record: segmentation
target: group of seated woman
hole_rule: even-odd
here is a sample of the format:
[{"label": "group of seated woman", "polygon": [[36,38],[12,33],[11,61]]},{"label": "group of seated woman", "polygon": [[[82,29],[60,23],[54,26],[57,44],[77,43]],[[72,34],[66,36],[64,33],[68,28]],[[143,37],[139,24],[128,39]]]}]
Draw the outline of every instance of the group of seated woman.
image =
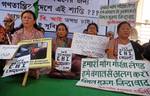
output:
[{"label": "group of seated woman", "polygon": [[[87,56],[85,56],[74,54],[73,57],[72,62],[72,66],[71,70],[67,72],[65,71],[60,71],[55,69],[55,66],[59,65],[58,64],[55,60],[55,55],[57,47],[66,47],[70,48],[71,46],[71,39],[67,38],[68,32],[69,32],[67,26],[63,23],[61,23],[57,25],[56,30],[56,38],[54,39],[53,40],[52,44],[53,64],[52,70],[49,75],[50,77],[65,78],[77,78],[79,77],[81,68],[80,67],[81,63],[81,59],[85,57]],[[87,26],[87,30],[86,34],[95,35],[97,35],[98,31],[98,27],[95,23],[91,23]]]},{"label": "group of seated woman", "polygon": [[[133,41],[129,40],[130,33],[131,29],[131,25],[128,22],[124,21],[119,24],[118,23],[117,29],[118,37],[116,38],[111,38],[106,49],[107,58],[112,59],[118,59],[137,60],[141,60],[143,59],[143,52],[147,52],[148,51],[144,51],[143,47],[137,43]],[[86,58],[88,56],[76,55],[78,54],[73,54],[72,62],[72,66],[71,70],[67,72],[65,71],[60,71],[55,69],[56,65],[57,67],[59,63],[58,64],[55,60],[55,56],[56,50],[58,47],[63,47],[70,48],[72,40],[67,37],[68,35],[69,30],[67,26],[63,23],[61,23],[57,25],[56,30],[56,38],[52,40],[52,64],[52,68],[49,73],[48,75],[51,77],[62,78],[78,78],[80,75],[81,67],[80,69],[81,64],[81,60],[82,58]],[[19,41],[24,40],[35,39],[42,38],[44,37],[43,33],[36,23],[36,18],[35,14],[31,11],[29,10],[25,10],[21,15],[21,19],[22,23],[20,27],[12,36],[12,44],[17,44]],[[86,31],[84,34],[97,35],[98,33],[98,27],[96,23],[91,23],[87,26]],[[39,78],[39,70],[35,70],[36,74],[36,78]],[[145,55],[144,56],[147,58],[149,58],[149,56]],[[149,50],[149,46],[147,49]]]},{"label": "group of seated woman", "polygon": [[[113,39],[114,38],[111,38],[106,49],[107,58],[110,59],[117,59],[134,60],[141,60],[143,59],[143,55],[142,55],[144,51],[143,47],[139,44],[133,41],[129,40],[129,38],[131,30],[131,26],[128,22],[124,21],[119,24],[118,23],[117,29],[118,37]],[[80,69],[81,64],[81,60],[82,58],[86,58],[87,56],[80,55],[74,54],[73,53],[72,64],[72,68],[70,72],[65,72],[59,71],[55,69],[55,71],[51,71],[49,75],[51,77],[66,78],[71,78],[78,77],[80,75],[81,67]],[[67,26],[62,23],[57,26],[56,31],[57,36],[55,40],[53,42],[53,53],[55,53],[56,48],[59,47],[70,47],[71,41],[70,39],[67,39],[67,35],[68,31]],[[97,35],[98,31],[98,28],[97,24],[93,23],[90,23],[87,27],[85,34],[96,35]],[[56,61],[55,63],[54,61],[53,65],[57,65]],[[54,58],[53,60],[55,60]]]}]

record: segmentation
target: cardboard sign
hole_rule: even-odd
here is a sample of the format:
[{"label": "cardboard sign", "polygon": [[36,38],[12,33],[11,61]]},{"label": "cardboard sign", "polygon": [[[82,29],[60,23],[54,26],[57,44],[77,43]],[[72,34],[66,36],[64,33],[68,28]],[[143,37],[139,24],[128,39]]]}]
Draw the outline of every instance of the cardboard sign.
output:
[{"label": "cardboard sign", "polygon": [[0,52],[1,50],[0,55],[0,59],[12,59],[19,47],[19,45],[0,45]]},{"label": "cardboard sign", "polygon": [[71,48],[59,48],[61,47],[57,48],[56,53],[55,61],[57,61],[58,65],[56,68],[57,70],[64,71],[70,71],[71,69],[72,56],[72,52]]},{"label": "cardboard sign", "polygon": [[134,2],[130,3],[126,3],[114,5],[101,6],[100,11],[99,17],[99,21],[101,25],[106,25],[106,26],[110,24],[110,25],[114,25],[118,24],[123,21],[128,21],[130,24],[135,25],[136,19],[136,18],[137,2]]},{"label": "cardboard sign", "polygon": [[128,60],[122,60],[104,59],[92,59],[86,58],[88,59],[82,59],[81,72],[80,81],[76,84],[79,86],[90,87],[100,89],[115,91],[123,92],[128,93],[143,95],[149,96],[150,94],[150,66],[149,62],[137,60],[132,60],[134,61]]},{"label": "cardboard sign", "polygon": [[85,34],[78,33],[74,33],[73,38],[72,44],[71,48],[72,48],[74,54],[78,54],[87,56],[91,57],[95,57],[104,58],[106,56],[105,51],[107,44],[109,40],[109,38],[101,36],[97,36]]},{"label": "cardboard sign", "polygon": [[2,77],[4,77],[17,74],[25,72],[27,72],[29,68],[30,60],[30,55],[25,55],[27,56],[23,56],[16,58],[15,58],[7,62],[6,66],[4,68],[4,72]]}]

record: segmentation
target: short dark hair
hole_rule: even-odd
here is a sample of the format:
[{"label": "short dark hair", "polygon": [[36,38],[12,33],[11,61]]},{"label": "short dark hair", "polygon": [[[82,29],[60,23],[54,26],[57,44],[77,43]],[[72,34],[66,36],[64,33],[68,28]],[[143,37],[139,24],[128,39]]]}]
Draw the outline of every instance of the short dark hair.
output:
[{"label": "short dark hair", "polygon": [[131,28],[130,22],[129,24],[127,21],[124,21],[120,23],[119,23],[117,27],[117,34],[119,31],[120,27],[124,24],[130,25],[128,26]]},{"label": "short dark hair", "polygon": [[150,43],[148,44],[144,47],[144,53],[143,54],[144,58],[150,61],[150,54],[149,56],[150,52]]},{"label": "short dark hair", "polygon": [[97,33],[98,31],[98,25],[97,24],[93,22],[94,23],[89,23],[87,27],[87,31],[88,29],[91,25],[94,25],[96,28]]}]

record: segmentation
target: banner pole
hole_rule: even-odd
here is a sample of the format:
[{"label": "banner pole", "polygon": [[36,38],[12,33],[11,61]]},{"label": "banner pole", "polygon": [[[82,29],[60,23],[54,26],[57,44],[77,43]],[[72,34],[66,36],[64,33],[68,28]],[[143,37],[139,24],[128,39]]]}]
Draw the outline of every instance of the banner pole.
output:
[{"label": "banner pole", "polygon": [[23,79],[22,86],[25,86],[26,84],[29,72],[25,72],[24,78]]}]

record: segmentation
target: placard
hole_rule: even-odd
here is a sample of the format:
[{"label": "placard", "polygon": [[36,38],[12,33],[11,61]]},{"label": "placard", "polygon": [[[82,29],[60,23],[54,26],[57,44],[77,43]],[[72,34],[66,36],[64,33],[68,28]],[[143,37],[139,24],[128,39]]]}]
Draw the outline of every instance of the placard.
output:
[{"label": "placard", "polygon": [[12,60],[8,61],[4,68],[4,72],[2,77],[4,77],[17,74],[25,72],[27,72],[29,68],[30,60],[30,55],[25,55],[27,56],[22,56],[18,58],[13,58]]},{"label": "placard", "polygon": [[55,60],[57,62],[57,66],[56,69],[62,71],[70,71],[71,70],[72,56],[72,52],[71,48],[64,48],[59,47],[56,49],[56,53],[55,57],[56,55]]},{"label": "placard", "polygon": [[12,59],[19,47],[19,45],[0,45],[0,52],[1,50],[0,55],[0,59]]},{"label": "placard", "polygon": [[87,56],[92,57],[98,57],[102,58],[106,57],[105,51],[107,44],[109,40],[109,38],[107,37],[102,36],[98,36],[86,34],[78,33],[74,33],[71,47],[73,51],[74,54],[78,54]]},{"label": "placard", "polygon": [[93,59],[85,58],[87,59],[82,59],[81,71],[80,80],[77,84],[79,86],[89,87],[94,88],[108,90],[122,92],[149,96],[150,94],[150,66],[149,62],[137,60],[122,60],[104,59]]},{"label": "placard", "polygon": [[110,25],[114,25],[118,24],[123,21],[126,21],[133,25],[135,25],[136,19],[136,18],[137,2],[134,2],[130,3],[125,3],[114,5],[101,6],[100,11],[99,17],[99,21],[101,25],[107,25],[105,26]]}]

